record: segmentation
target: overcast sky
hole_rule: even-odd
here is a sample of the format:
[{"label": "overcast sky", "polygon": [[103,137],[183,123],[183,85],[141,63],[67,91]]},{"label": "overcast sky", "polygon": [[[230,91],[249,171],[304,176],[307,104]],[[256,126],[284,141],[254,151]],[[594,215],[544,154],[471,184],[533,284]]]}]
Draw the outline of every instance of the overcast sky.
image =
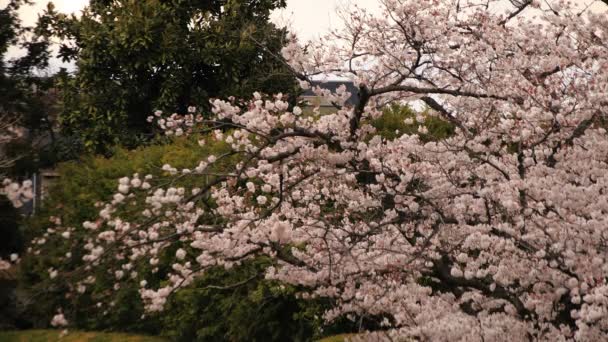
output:
[{"label": "overcast sky", "polygon": [[[302,39],[306,40],[314,38],[327,32],[330,28],[334,28],[341,22],[336,15],[336,9],[347,7],[355,3],[359,6],[370,9],[378,9],[379,0],[287,0],[288,5],[287,8],[273,13],[272,20],[279,25],[284,26],[289,26],[291,30],[295,31]],[[29,26],[35,24],[38,14],[42,12],[47,6],[48,0],[33,0],[33,5],[29,6],[25,6],[20,9],[20,16],[24,24]],[[81,10],[88,4],[88,0],[53,0],[57,11],[65,13],[77,12]],[[13,49],[9,51],[9,56],[13,57],[20,54],[19,50]],[[53,70],[61,66],[67,67],[68,65],[62,64],[57,61],[53,61]],[[9,0],[0,0],[0,7],[5,7]]]},{"label": "overcast sky", "polygon": [[[379,0],[288,0],[286,9],[275,12],[272,17],[274,22],[281,25],[287,24],[304,39],[310,39],[326,32],[330,28],[334,28],[340,24],[340,20],[336,14],[336,9],[343,8],[347,8],[355,4],[366,9],[375,10],[379,7]],[[25,24],[30,25],[35,23],[37,16],[46,6],[49,0],[33,0],[34,5],[30,6],[24,6],[20,11],[21,17]],[[53,0],[58,11],[68,13],[79,11],[86,6],[89,0]],[[593,2],[593,0],[573,0],[573,2],[581,4],[587,4]],[[598,1],[593,7],[597,10],[605,6]],[[0,0],[1,8],[8,3],[8,0]]]},{"label": "overcast sky", "polygon": [[[373,11],[378,9],[380,0],[287,0],[287,8],[273,13],[272,20],[276,23],[282,26],[287,25],[290,29],[294,31],[304,40],[315,38],[325,33],[331,28],[339,27],[341,22],[339,18],[336,14],[336,10],[342,8],[348,8],[353,4]],[[20,11],[21,17],[25,25],[33,25],[35,22],[39,13],[46,7],[48,0],[33,0],[34,5],[30,6],[24,6]],[[77,12],[86,6],[89,0],[53,0],[58,11],[66,13]],[[606,9],[606,7],[597,0],[593,7],[595,10]],[[576,3],[581,4],[588,4],[594,0],[572,0]],[[8,2],[8,0],[0,0],[0,7],[4,7]],[[17,50],[12,50],[11,55],[17,54]]]},{"label": "overcast sky", "polygon": [[[365,8],[373,9],[378,7],[379,0],[288,0],[288,5],[286,9],[275,12],[272,17],[274,22],[278,24],[290,24],[293,29],[304,39],[312,38],[326,31],[331,27],[335,27],[340,21],[335,15],[336,9],[343,7],[347,7],[354,3]],[[34,24],[38,15],[46,6],[49,0],[34,0],[34,5],[23,7],[20,11],[21,17],[24,23],[28,25]],[[89,0],[54,0],[53,2],[59,12],[69,13],[78,11],[85,7]],[[9,1],[7,0],[0,0],[1,8]]]}]

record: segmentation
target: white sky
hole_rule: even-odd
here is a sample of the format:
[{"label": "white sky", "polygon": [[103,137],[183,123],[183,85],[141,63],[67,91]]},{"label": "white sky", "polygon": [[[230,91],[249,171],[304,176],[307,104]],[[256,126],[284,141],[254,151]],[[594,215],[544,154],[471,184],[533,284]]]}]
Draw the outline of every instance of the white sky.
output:
[{"label": "white sky", "polygon": [[[347,8],[353,4],[369,9],[378,8],[379,0],[288,0],[286,9],[275,12],[272,17],[273,21],[278,24],[283,26],[287,24],[304,39],[308,39],[313,38],[325,32],[339,24],[340,20],[336,15],[336,9],[345,7]],[[20,11],[21,18],[26,25],[33,25],[36,21],[38,14],[46,8],[47,0],[34,0],[32,6],[24,6]],[[52,0],[59,12],[69,13],[81,10],[88,4],[88,0]],[[4,7],[8,2],[8,0],[0,0],[0,7]]]},{"label": "white sky", "polygon": [[[372,10],[379,8],[380,0],[287,0],[287,8],[283,10],[277,11],[273,14],[272,18],[275,23],[282,25],[287,24],[305,40],[315,37],[328,31],[328,29],[337,27],[340,23],[340,20],[336,14],[336,9],[343,8],[348,8],[355,4],[360,7]],[[30,6],[24,6],[20,11],[22,19],[26,25],[35,23],[38,13],[44,9],[49,0],[33,0],[34,5]],[[88,4],[88,0],[52,0],[59,12],[69,13],[80,10]],[[608,8],[597,0],[593,7],[595,9]],[[583,4],[588,4],[595,0],[573,0],[574,3]],[[4,7],[9,0],[0,0],[0,7]]]},{"label": "white sky", "polygon": [[[380,0],[287,0],[287,8],[273,13],[272,20],[279,25],[283,26],[287,25],[290,29],[298,34],[302,40],[307,40],[315,38],[325,33],[330,29],[340,27],[341,20],[336,13],[336,10],[342,8],[348,8],[355,4],[360,7],[373,11],[378,9]],[[39,13],[46,7],[48,0],[33,0],[33,6],[24,6],[20,11],[21,18],[26,25],[33,25],[35,22]],[[59,12],[69,13],[81,10],[88,4],[88,0],[53,0],[56,8]],[[597,0],[592,9],[601,10],[608,8]],[[572,0],[578,4],[587,4],[595,0]],[[0,7],[4,7],[8,2],[8,0],[0,0]],[[9,55],[17,55],[19,50],[12,50]]]},{"label": "white sky", "polygon": [[301,39],[306,40],[315,38],[327,32],[331,29],[338,27],[341,23],[341,19],[337,16],[337,10],[351,7],[354,4],[360,7],[373,11],[379,8],[380,0],[287,0],[287,8],[280,10],[274,12],[271,19],[280,26],[288,26],[292,32],[296,32]]},{"label": "white sky", "polygon": [[[315,38],[340,24],[340,20],[336,14],[336,10],[340,8],[344,8],[356,3],[358,6],[370,9],[378,8],[379,0],[287,0],[287,8],[274,12],[271,19],[277,24],[281,26],[288,26],[292,31],[297,33],[303,40],[307,40]],[[23,6],[20,10],[20,16],[24,25],[34,25],[38,16],[46,7],[49,0],[33,0],[33,5],[29,6]],[[88,4],[88,0],[51,0],[55,5],[57,11],[65,13],[70,13],[80,11]],[[56,69],[60,67],[71,67],[65,64],[55,59],[52,63],[52,69]],[[8,52],[9,57],[14,57],[23,53],[14,48]],[[0,0],[0,8],[6,6],[9,0]]]},{"label": "white sky", "polygon": [[[39,13],[45,9],[48,2],[51,2],[48,0],[32,0],[33,5],[29,6],[23,6],[20,10],[21,18],[24,24],[29,25],[33,25],[35,22]],[[51,0],[55,5],[57,11],[67,13],[71,13],[82,9],[88,4],[88,0]],[[0,0],[0,7],[4,7],[10,1],[6,0]]]}]

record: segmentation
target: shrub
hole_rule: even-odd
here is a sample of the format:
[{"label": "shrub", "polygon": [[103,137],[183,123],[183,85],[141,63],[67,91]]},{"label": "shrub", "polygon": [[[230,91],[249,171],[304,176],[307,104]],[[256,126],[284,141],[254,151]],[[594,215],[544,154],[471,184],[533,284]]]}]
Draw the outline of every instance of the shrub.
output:
[{"label": "shrub", "polygon": [[[394,103],[385,108],[381,117],[371,121],[372,126],[376,129],[378,134],[387,139],[392,140],[405,134],[419,134],[421,141],[434,141],[446,138],[454,134],[454,126],[445,120],[437,116],[430,115],[430,112],[426,111],[420,112],[414,111],[410,106]],[[420,134],[419,130],[419,126],[423,127],[429,132]],[[404,122],[409,119],[412,122]]]},{"label": "shrub", "polygon": [[[67,282],[61,282],[51,278],[49,270],[75,271],[82,268],[81,253],[76,246],[84,244],[91,234],[82,227],[82,222],[95,219],[99,212],[98,202],[106,200],[115,192],[118,177],[125,174],[150,174],[163,177],[162,165],[169,164],[178,168],[192,165],[210,154],[219,155],[227,149],[226,143],[216,143],[210,138],[202,149],[194,137],[174,139],[171,143],[143,147],[133,151],[117,149],[111,158],[88,156],[80,160],[59,164],[57,170],[60,175],[39,213],[25,221],[25,231],[28,241],[34,241],[21,262],[20,287],[29,294],[25,306],[25,315],[33,327],[47,327],[49,319],[58,307],[74,307],[74,323],[79,329],[143,332],[151,334],[162,334],[181,341],[205,340],[253,341],[280,340],[308,340],[320,330],[322,312],[327,305],[322,302],[306,302],[295,298],[296,288],[265,280],[260,276],[269,264],[268,260],[254,260],[230,270],[217,268],[171,299],[166,310],[161,314],[147,316],[145,320],[140,319],[144,313],[137,287],[126,286],[117,291],[111,310],[98,309],[96,300],[103,290],[112,285],[112,276],[99,271],[90,292],[77,298],[60,296],[68,287]],[[52,228],[58,225],[71,228],[70,239],[63,238]],[[167,262],[160,261],[160,275],[170,268],[170,256],[166,256]],[[139,264],[136,271],[151,274],[149,265]],[[236,160],[229,158],[216,167],[223,168]]]}]

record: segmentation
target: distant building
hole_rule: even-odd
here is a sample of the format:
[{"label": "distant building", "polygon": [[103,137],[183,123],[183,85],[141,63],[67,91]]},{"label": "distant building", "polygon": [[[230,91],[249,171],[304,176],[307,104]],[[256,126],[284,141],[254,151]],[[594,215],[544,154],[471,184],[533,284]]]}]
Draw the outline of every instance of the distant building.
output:
[{"label": "distant building", "polygon": [[324,98],[318,96],[311,90],[315,87],[318,86],[322,88],[330,90],[334,94],[341,85],[346,86],[346,91],[351,92],[351,96],[346,102],[347,105],[355,105],[358,101],[359,97],[358,93],[358,89],[352,81],[339,81],[313,81],[310,88],[301,96],[302,100],[307,101],[310,105],[314,106],[327,107],[334,107],[331,103]]}]

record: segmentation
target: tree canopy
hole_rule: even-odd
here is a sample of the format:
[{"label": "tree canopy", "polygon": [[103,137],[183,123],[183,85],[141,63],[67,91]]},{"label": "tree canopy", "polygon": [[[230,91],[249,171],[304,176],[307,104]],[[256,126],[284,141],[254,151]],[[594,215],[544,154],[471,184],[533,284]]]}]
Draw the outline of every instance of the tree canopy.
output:
[{"label": "tree canopy", "polygon": [[[56,93],[52,90],[55,78],[44,74],[49,65],[50,52],[48,40],[43,37],[32,37],[32,28],[23,26],[18,16],[18,10],[24,6],[30,5],[30,1],[24,0],[10,0],[5,8],[0,9],[0,146],[2,158],[0,162],[0,174],[10,173],[23,175],[34,170],[39,163],[41,151],[49,145],[41,140],[53,140],[54,136],[53,128],[55,116]],[[10,48],[20,49],[21,56],[9,57],[8,52]]]},{"label": "tree canopy", "polygon": [[224,0],[202,1],[164,0],[137,1],[129,0],[113,1],[95,0],[78,16],[58,13],[50,3],[35,32],[41,37],[59,37],[63,42],[59,51],[59,57],[76,63],[77,71],[74,77],[64,82],[65,98],[61,119],[65,134],[78,134],[89,148],[105,152],[108,146],[118,143],[137,145],[134,137],[149,132],[144,118],[156,109],[186,113],[188,107],[194,104],[205,106],[211,97],[248,96],[255,90],[270,92],[292,92],[294,88],[293,78],[285,73],[285,68],[271,53],[278,54],[284,43],[285,31],[268,22],[271,10],[286,5],[283,0]]}]

